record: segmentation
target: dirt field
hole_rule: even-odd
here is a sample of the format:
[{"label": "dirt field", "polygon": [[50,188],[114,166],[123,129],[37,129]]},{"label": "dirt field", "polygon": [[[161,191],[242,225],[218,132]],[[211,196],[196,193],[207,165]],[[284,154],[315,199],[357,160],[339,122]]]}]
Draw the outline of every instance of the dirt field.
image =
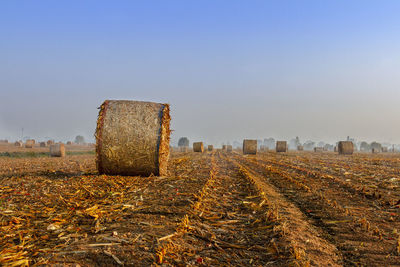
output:
[{"label": "dirt field", "polygon": [[204,265],[213,266],[225,265],[244,266],[400,266],[399,212],[400,204],[400,154],[358,154],[343,157],[333,153],[292,152],[288,153],[262,153],[252,156],[244,156],[240,153],[215,151],[211,153],[173,153],[170,160],[170,175],[166,177],[130,177],[97,175],[93,154],[69,155],[65,158],[0,156],[0,264],[7,266],[31,265],[96,266]]}]

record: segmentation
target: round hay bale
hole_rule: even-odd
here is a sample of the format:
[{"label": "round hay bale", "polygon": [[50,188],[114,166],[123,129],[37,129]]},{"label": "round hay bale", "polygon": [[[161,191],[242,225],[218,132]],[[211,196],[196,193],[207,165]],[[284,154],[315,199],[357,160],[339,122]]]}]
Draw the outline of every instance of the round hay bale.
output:
[{"label": "round hay bale", "polygon": [[107,100],[101,105],[98,117],[96,133],[96,163],[99,174],[142,176],[156,175],[161,176],[167,175],[167,169],[169,154],[170,128],[170,122],[169,105],[149,102],[122,100]]},{"label": "round hay bale", "polygon": [[339,154],[346,155],[352,155],[354,151],[354,146],[353,142],[349,141],[340,141],[338,144],[338,150]]},{"label": "round hay bale", "polygon": [[276,152],[280,153],[281,152],[287,152],[288,148],[287,146],[287,142],[285,141],[277,141],[276,144]]},{"label": "round hay bale", "polygon": [[375,153],[380,153],[381,151],[381,149],[377,148],[372,148],[372,153],[377,154]]},{"label": "round hay bale", "polygon": [[304,146],[300,145],[298,145],[297,148],[298,151],[304,151]]},{"label": "round hay bale", "polygon": [[25,148],[33,148],[35,144],[35,140],[32,139],[28,139],[30,140],[27,140],[25,144]]},{"label": "round hay bale", "polygon": [[46,147],[47,146],[46,142],[40,142],[40,147]]},{"label": "round hay bale", "polygon": [[21,141],[16,141],[14,144],[14,146],[19,147],[23,147],[23,142]]},{"label": "round hay bale", "polygon": [[233,148],[232,149],[232,145],[227,145],[226,148],[227,152],[232,152]]},{"label": "round hay bale", "polygon": [[388,151],[388,147],[382,147],[382,151],[383,153],[387,153]]},{"label": "round hay bale", "polygon": [[179,149],[180,152],[188,152],[188,147],[186,146],[180,146]]},{"label": "round hay bale", "polygon": [[243,154],[256,154],[257,152],[257,140],[253,140],[245,139],[243,141]]},{"label": "round hay bale", "polygon": [[322,147],[314,147],[314,152],[323,152],[324,150],[324,148]]},{"label": "round hay bale", "polygon": [[211,151],[209,152],[213,151],[213,145],[208,145],[208,151]]},{"label": "round hay bale", "polygon": [[65,157],[65,148],[64,144],[60,143],[55,144],[51,145],[50,146],[50,156],[53,157]]},{"label": "round hay bale", "polygon": [[72,145],[73,143],[71,141],[67,141],[66,145]]},{"label": "round hay bale", "polygon": [[54,142],[53,140],[49,140],[46,142],[49,147],[51,145],[55,143]]},{"label": "round hay bale", "polygon": [[194,142],[193,145],[193,151],[196,152],[202,152],[200,153],[204,152],[204,147],[203,142]]},{"label": "round hay bale", "polygon": [[226,150],[227,148],[227,146],[226,145],[222,145],[222,150]]}]

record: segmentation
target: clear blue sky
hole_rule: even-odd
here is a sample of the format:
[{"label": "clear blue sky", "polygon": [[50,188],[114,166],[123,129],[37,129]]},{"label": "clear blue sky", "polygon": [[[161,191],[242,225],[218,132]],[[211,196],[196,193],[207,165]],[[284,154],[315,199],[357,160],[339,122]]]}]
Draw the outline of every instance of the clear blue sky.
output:
[{"label": "clear blue sky", "polygon": [[80,133],[93,140],[98,106],[106,99],[131,99],[171,103],[172,113],[173,141],[180,136],[188,136],[192,141],[199,140],[219,144],[224,141],[269,137],[288,139],[299,135],[303,142],[307,139],[335,141],[350,135],[359,139],[395,142],[400,143],[400,1],[224,1],[220,0],[208,1],[16,1],[0,1],[0,138],[19,138],[23,126],[27,135],[37,138],[51,136],[61,140],[68,140]]}]

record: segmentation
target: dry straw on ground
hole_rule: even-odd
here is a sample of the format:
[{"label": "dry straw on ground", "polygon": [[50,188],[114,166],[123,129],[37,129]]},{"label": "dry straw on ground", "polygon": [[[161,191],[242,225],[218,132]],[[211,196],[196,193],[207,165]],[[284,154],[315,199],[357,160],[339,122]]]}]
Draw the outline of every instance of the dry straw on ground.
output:
[{"label": "dry straw on ground", "polygon": [[107,100],[101,105],[98,117],[96,133],[96,162],[99,173],[115,175],[135,175],[148,176],[152,174],[162,176],[167,175],[167,167],[169,155],[170,128],[170,122],[169,105],[150,102],[119,100]]},{"label": "dry straw on ground", "polygon": [[203,142],[194,142],[193,145],[193,151],[196,152],[204,152],[204,147]]},{"label": "dry straw on ground", "polygon": [[287,142],[285,141],[277,141],[276,144],[276,152],[287,152],[288,148],[287,146]]},{"label": "dry straw on ground", "polygon": [[213,145],[208,145],[208,151],[213,151]]},{"label": "dry straw on ground", "polygon": [[244,140],[243,141],[243,154],[256,154],[257,152],[257,140],[252,140],[246,139]]},{"label": "dry straw on ground", "polygon": [[51,145],[50,146],[50,156],[53,157],[65,157],[65,148],[64,144],[60,143],[55,144]]},{"label": "dry straw on ground", "polygon": [[26,141],[25,147],[28,148],[33,148],[35,144],[35,140],[31,139],[30,139]]},{"label": "dry straw on ground", "polygon": [[338,144],[338,150],[339,154],[345,155],[349,155],[353,154],[354,150],[354,144],[350,141],[340,141]]}]

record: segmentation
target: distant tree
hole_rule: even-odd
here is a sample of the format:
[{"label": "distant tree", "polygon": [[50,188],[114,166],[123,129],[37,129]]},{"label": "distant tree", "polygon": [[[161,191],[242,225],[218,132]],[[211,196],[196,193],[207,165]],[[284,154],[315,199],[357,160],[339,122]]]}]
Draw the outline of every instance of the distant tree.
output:
[{"label": "distant tree", "polygon": [[360,145],[360,150],[363,151],[369,151],[371,150],[371,146],[367,143],[368,142],[362,141]]},{"label": "distant tree", "polygon": [[83,136],[79,135],[75,137],[75,143],[80,144],[86,143],[85,142],[85,138]]},{"label": "distant tree", "polygon": [[186,137],[181,137],[178,141],[178,146],[181,147],[188,147],[189,145],[189,139]]}]

